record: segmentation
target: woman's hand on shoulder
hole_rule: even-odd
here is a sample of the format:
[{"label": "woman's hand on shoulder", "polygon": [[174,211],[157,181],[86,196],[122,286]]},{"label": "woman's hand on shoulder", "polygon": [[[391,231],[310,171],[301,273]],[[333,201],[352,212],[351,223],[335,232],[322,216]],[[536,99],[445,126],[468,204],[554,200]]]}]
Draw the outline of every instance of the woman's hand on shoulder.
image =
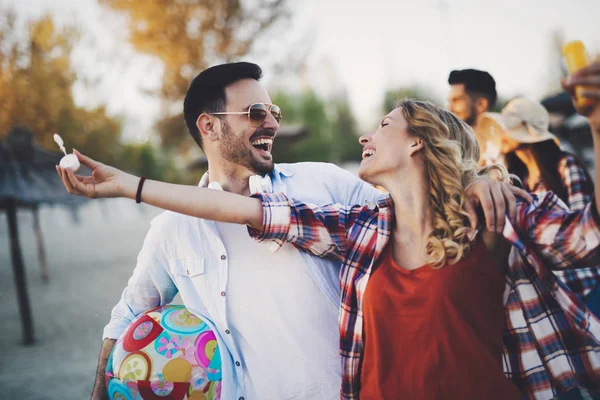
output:
[{"label": "woman's hand on shoulder", "polygon": [[477,209],[481,206],[485,220],[485,226],[489,232],[502,233],[504,229],[505,221],[505,216],[507,213],[511,221],[515,220],[517,211],[516,202],[516,196],[520,197],[530,203],[533,199],[530,194],[524,190],[510,184],[486,177],[480,177],[473,180],[465,189],[465,209],[469,216],[469,220],[473,229],[477,228],[480,222],[478,216]]}]

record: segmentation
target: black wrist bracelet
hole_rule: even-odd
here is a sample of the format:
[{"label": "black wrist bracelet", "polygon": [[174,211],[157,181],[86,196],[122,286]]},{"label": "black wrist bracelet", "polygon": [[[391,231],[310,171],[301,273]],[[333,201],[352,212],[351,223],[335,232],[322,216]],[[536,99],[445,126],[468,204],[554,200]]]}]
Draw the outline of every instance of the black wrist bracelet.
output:
[{"label": "black wrist bracelet", "polygon": [[147,177],[141,177],[138,186],[136,196],[136,203],[138,204],[142,202],[141,198],[141,194],[144,182],[145,182],[146,178]]}]

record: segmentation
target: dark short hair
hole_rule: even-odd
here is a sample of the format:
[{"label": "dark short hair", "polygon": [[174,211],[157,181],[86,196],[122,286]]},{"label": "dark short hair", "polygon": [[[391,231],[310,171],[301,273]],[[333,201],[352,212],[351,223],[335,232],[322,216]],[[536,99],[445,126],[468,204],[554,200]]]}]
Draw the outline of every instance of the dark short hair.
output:
[{"label": "dark short hair", "polygon": [[496,84],[494,79],[488,72],[474,69],[466,69],[462,70],[454,70],[449,74],[448,82],[450,85],[459,84],[463,84],[467,92],[473,96],[483,97],[487,99],[490,110],[494,108],[497,100]]},{"label": "dark short hair", "polygon": [[262,70],[258,65],[246,62],[237,62],[218,65],[209,68],[203,71],[193,79],[189,87],[184,100],[184,118],[189,132],[198,145],[202,148],[202,139],[196,124],[197,119],[202,113],[219,112],[224,111],[227,101],[225,90],[227,86],[242,79],[253,79],[258,81],[262,76]]}]

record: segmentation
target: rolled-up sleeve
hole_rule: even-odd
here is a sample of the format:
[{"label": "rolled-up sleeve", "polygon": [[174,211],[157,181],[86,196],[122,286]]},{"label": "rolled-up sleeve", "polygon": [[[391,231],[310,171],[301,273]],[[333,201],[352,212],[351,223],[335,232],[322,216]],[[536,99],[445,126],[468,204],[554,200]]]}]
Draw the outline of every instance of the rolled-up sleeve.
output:
[{"label": "rolled-up sleeve", "polygon": [[123,291],[120,300],[111,312],[111,319],[104,329],[103,334],[103,339],[117,339],[137,316],[152,308],[170,303],[177,294],[177,288],[168,272],[168,262],[166,241],[167,233],[154,222],[146,237],[142,248],[137,258],[137,263],[132,276],[129,280],[127,286]]},{"label": "rolled-up sleeve", "polygon": [[526,232],[528,242],[534,245],[542,256],[551,264],[551,268],[562,269],[598,267],[600,254],[600,221],[594,200],[578,211],[570,211],[563,208],[557,196],[550,192],[540,199],[536,199],[530,206],[522,204],[518,211],[517,225],[522,232]]},{"label": "rolled-up sleeve", "polygon": [[252,196],[261,199],[263,210],[263,226],[261,230],[248,227],[248,231],[251,237],[258,241],[266,244],[272,252],[276,252],[287,241],[287,237],[291,226],[291,204],[288,199],[284,194],[256,194]]},{"label": "rolled-up sleeve", "polygon": [[283,194],[257,194],[253,197],[260,198],[263,206],[263,230],[248,228],[250,236],[261,242],[267,242],[272,251],[276,251],[286,242],[320,257],[330,257],[343,260],[348,244],[348,234],[364,207],[358,205],[345,207],[339,204],[333,204],[321,206],[303,203],[289,198]]}]

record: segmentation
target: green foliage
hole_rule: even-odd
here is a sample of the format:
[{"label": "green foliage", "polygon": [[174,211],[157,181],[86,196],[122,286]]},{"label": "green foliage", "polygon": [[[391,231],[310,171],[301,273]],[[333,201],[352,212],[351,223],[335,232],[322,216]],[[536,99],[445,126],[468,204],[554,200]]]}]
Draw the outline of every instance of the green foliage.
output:
[{"label": "green foliage", "polygon": [[[276,93],[272,98],[273,102],[281,107],[284,117],[283,124],[300,125],[309,131],[307,136],[288,145],[278,145],[277,140],[273,152],[274,158],[279,162],[324,161],[337,163],[350,160],[355,160],[359,158],[360,148],[358,144],[358,131],[355,120],[352,115],[349,103],[346,98],[335,100],[328,104],[311,90],[299,95],[292,95],[281,92]],[[280,139],[281,143],[287,139]]]},{"label": "green foliage", "polygon": [[335,103],[336,121],[333,130],[334,137],[337,144],[337,160],[341,162],[360,160],[362,148],[358,141],[360,134],[358,130],[357,123],[353,115],[350,105],[346,98]]},{"label": "green foliage", "polygon": [[129,144],[122,146],[118,155],[120,168],[128,172],[141,176],[145,176],[151,179],[156,179],[171,182],[181,182],[185,181],[184,177],[180,175],[179,171],[174,167],[173,159],[159,149],[158,150],[148,143],[143,145],[133,144]]}]

